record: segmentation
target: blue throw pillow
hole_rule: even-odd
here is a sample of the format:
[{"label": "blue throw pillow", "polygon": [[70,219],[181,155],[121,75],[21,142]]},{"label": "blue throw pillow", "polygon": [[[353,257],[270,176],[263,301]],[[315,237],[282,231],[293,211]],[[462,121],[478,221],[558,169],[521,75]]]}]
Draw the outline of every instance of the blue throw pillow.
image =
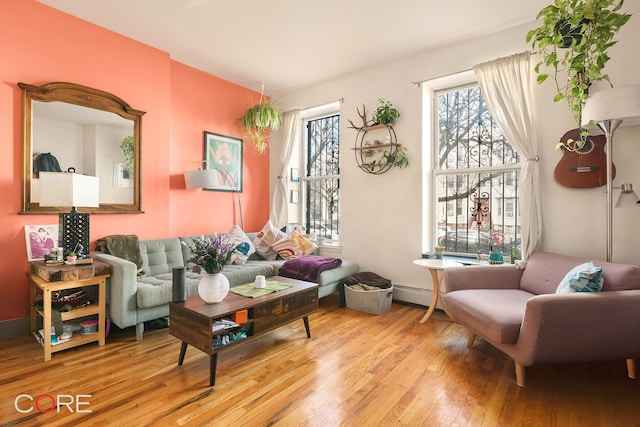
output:
[{"label": "blue throw pillow", "polygon": [[602,268],[596,266],[591,261],[578,265],[568,272],[559,285],[555,294],[577,292],[597,292],[601,290],[604,280],[602,272]]}]

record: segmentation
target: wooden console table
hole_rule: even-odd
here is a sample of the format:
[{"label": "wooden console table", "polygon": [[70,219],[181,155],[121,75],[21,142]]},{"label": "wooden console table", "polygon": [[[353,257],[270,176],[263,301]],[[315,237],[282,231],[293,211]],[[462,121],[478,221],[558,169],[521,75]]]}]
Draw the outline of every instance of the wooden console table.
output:
[{"label": "wooden console table", "polygon": [[[106,301],[106,280],[109,276],[108,272],[109,268],[105,263],[94,262],[93,266],[96,272],[101,273],[92,277],[80,278],[73,280],[48,281],[32,271],[27,274],[30,283],[29,290],[30,314],[30,331],[39,336],[36,319],[39,314],[42,318],[43,328],[43,337],[44,361],[50,361],[52,353],[96,341],[102,347],[105,343]],[[51,342],[52,302],[52,292],[90,286],[98,286],[98,303],[61,313],[62,321],[66,321],[92,315],[98,315],[98,329],[96,333],[86,334],[74,333],[70,340],[52,346]],[[42,309],[36,308],[37,290],[42,290]]]},{"label": "wooden console table", "polygon": [[[298,319],[303,319],[308,339],[310,336],[308,315],[318,309],[318,284],[276,276],[268,279],[292,284],[292,287],[255,298],[251,298],[232,293],[228,294],[222,302],[214,304],[207,304],[197,295],[188,297],[185,302],[170,302],[170,312],[169,333],[182,341],[178,364],[182,365],[189,344],[210,356],[210,372],[209,385],[214,386],[216,377],[217,357],[219,352],[252,339],[257,336]],[[227,334],[234,329],[212,331],[214,322],[221,319],[229,319],[233,314],[247,310],[247,322],[239,324],[236,330],[245,332],[247,337],[222,345],[216,345],[216,337]]]}]

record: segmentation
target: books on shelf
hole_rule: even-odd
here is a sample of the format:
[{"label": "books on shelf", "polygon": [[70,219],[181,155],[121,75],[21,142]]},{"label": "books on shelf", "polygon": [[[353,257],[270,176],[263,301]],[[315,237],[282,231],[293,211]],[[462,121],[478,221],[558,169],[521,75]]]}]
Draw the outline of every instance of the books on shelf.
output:
[{"label": "books on shelf", "polygon": [[228,329],[240,326],[239,324],[230,320],[226,319],[218,319],[213,322],[212,327],[212,332],[218,331],[221,330]]}]

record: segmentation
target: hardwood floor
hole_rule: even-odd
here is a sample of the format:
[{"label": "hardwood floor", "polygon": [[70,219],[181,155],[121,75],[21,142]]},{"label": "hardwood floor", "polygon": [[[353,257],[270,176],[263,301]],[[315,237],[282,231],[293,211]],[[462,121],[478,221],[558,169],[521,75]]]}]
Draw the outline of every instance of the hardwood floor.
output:
[{"label": "hardwood floor", "polygon": [[[40,346],[30,337],[0,342],[0,425],[119,425],[312,426],[640,426],[640,381],[627,378],[625,360],[602,363],[553,365],[528,368],[526,388],[516,386],[513,362],[478,338],[474,349],[466,349],[466,331],[438,310],[426,324],[418,324],[424,309],[394,303],[388,312],[378,317],[338,307],[336,297],[322,298],[320,310],[310,317],[312,338],[307,340],[302,319],[219,355],[216,386],[208,387],[209,356],[189,346],[183,367],[176,366],[181,343],[164,329],[147,332],[139,345],[132,329],[110,336],[105,347],[92,344],[54,354],[50,362],[44,362]],[[38,399],[42,412],[18,413],[13,404],[20,394],[61,396],[68,401],[80,394],[86,413],[70,412],[66,405],[57,410],[50,405],[51,396]],[[34,405],[24,397],[17,405],[25,411]]]}]

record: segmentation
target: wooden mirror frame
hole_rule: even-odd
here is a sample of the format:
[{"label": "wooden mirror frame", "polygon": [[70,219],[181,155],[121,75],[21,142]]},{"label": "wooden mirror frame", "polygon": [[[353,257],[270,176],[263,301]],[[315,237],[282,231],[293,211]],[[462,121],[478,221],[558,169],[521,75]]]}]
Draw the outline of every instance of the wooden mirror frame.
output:
[{"label": "wooden mirror frame", "polygon": [[140,168],[141,148],[141,118],[146,112],[133,109],[125,101],[110,93],[73,83],[61,82],[55,82],[37,86],[24,83],[17,83],[23,92],[23,166],[22,189],[22,209],[21,214],[44,214],[66,212],[69,208],[47,207],[40,207],[38,202],[31,202],[31,193],[33,170],[33,159],[32,122],[33,118],[32,101],[50,102],[57,101],[117,114],[123,118],[134,122],[134,168],[132,180],[133,188],[133,202],[129,204],[102,203],[96,208],[78,208],[80,212],[99,213],[141,213],[141,172]]}]

